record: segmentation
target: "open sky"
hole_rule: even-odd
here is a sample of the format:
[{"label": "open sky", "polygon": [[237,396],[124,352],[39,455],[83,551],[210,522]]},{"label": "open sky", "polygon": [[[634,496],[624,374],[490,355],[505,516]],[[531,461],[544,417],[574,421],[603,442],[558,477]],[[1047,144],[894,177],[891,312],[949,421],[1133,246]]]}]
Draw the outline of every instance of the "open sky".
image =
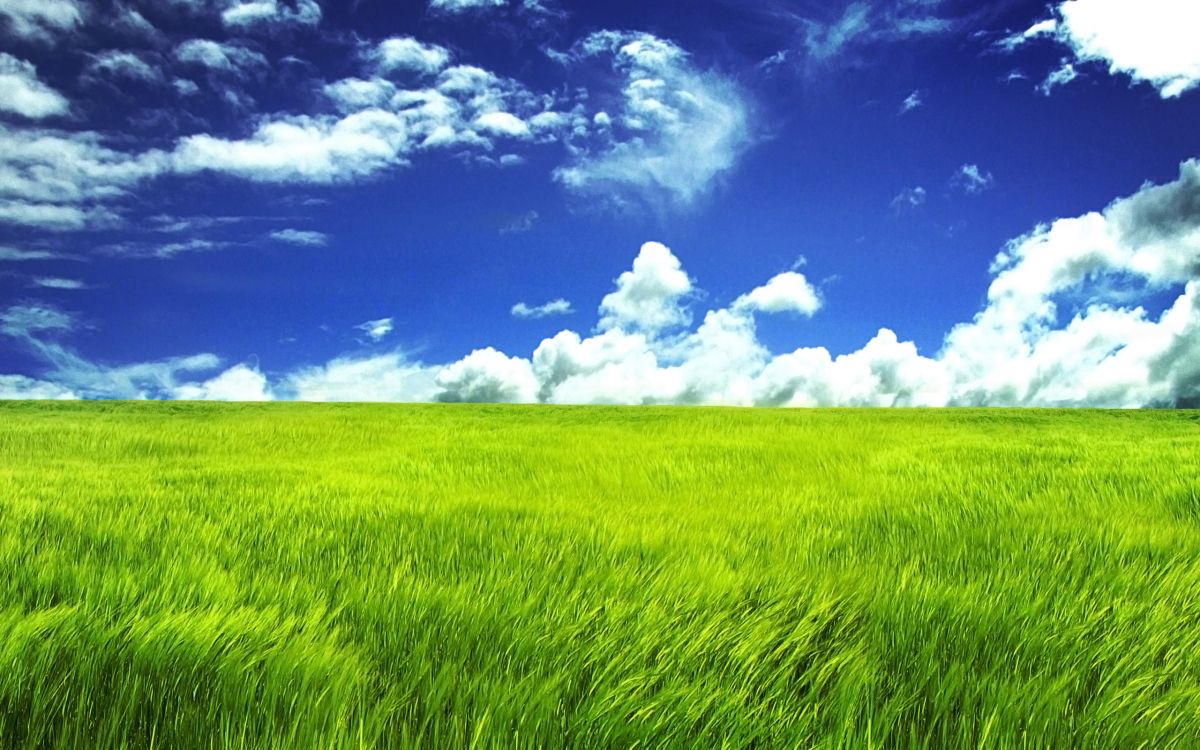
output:
[{"label": "open sky", "polygon": [[1200,6],[1193,0],[854,0],[692,0],[685,2],[527,0],[0,0],[0,398],[160,398],[842,405],[1200,406],[1200,161]]}]

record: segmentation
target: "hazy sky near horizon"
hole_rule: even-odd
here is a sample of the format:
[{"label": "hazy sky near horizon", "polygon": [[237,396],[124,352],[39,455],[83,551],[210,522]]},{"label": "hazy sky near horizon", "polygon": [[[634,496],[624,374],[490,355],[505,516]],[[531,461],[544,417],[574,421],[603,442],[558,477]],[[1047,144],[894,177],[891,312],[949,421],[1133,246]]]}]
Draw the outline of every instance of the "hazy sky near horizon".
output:
[{"label": "hazy sky near horizon", "polygon": [[820,405],[1190,406],[1200,404],[1200,163],[1200,5],[1190,0],[996,0],[569,2],[558,0],[96,0],[0,0],[0,398],[166,398]]}]

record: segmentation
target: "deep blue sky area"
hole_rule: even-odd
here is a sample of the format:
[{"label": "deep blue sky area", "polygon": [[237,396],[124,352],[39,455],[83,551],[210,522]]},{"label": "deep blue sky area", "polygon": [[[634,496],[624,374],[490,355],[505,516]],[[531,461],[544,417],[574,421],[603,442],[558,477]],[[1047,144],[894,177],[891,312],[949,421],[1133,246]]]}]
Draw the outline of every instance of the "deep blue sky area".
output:
[{"label": "deep blue sky area", "polygon": [[[886,405],[964,403],[1131,406],[1180,404],[1197,389],[1190,327],[1164,311],[1189,304],[1199,207],[1189,160],[1200,155],[1200,62],[1171,29],[1200,17],[1184,0],[1152,0],[1134,12],[1106,0],[977,3],[948,0],[584,2],[549,0],[176,0],[121,3],[51,0],[34,9],[0,2],[0,396],[134,398],[321,398]],[[720,341],[697,333],[708,311],[724,312],[743,332]],[[552,365],[542,342],[565,329],[584,342]],[[1143,199],[1166,210],[1104,212],[1112,202]],[[896,336],[883,350],[867,346],[883,328]],[[1093,211],[1106,230],[1075,232]],[[1011,379],[989,376],[1013,363]]]}]

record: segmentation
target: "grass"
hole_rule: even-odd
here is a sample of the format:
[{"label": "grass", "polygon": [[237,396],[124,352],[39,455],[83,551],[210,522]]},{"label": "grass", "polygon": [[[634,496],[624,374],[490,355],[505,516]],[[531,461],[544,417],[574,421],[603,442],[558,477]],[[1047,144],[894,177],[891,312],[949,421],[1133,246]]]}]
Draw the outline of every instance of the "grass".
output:
[{"label": "grass", "polygon": [[0,403],[0,748],[705,747],[1041,747],[1200,747],[1200,413],[1025,411],[779,411],[653,408]]}]

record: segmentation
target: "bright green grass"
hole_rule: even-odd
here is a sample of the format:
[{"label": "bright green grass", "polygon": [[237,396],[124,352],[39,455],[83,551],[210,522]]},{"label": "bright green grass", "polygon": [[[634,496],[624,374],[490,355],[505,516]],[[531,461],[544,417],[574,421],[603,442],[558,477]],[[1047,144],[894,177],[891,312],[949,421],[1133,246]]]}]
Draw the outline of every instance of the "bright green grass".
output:
[{"label": "bright green grass", "polygon": [[1200,414],[1015,411],[792,411],[515,407],[0,403],[0,748],[712,747],[1200,747]]}]

